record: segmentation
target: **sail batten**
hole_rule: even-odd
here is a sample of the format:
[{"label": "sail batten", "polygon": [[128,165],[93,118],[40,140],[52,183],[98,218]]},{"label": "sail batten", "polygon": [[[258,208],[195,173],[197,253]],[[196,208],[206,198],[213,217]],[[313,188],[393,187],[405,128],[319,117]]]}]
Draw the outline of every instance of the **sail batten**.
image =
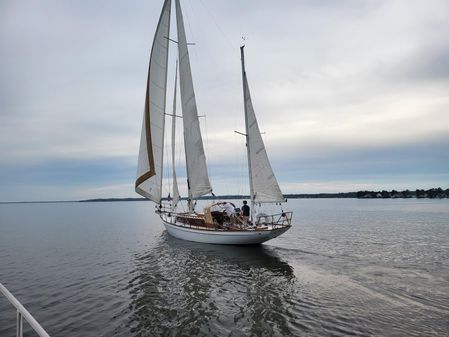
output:
[{"label": "sail batten", "polygon": [[165,107],[167,80],[168,46],[169,41],[165,38],[169,35],[171,8],[171,0],[165,0],[156,30],[150,55],[145,102],[144,114],[143,118],[137,170],[137,176],[135,184],[135,189],[137,193],[157,203],[161,203],[162,193],[163,157],[165,117]]},{"label": "sail batten", "polygon": [[212,191],[209,179],[198,116],[192,77],[188,50],[184,26],[182,13],[179,0],[176,0],[176,9],[178,42],[180,87],[184,134],[184,138],[189,196],[190,200],[195,199]]}]

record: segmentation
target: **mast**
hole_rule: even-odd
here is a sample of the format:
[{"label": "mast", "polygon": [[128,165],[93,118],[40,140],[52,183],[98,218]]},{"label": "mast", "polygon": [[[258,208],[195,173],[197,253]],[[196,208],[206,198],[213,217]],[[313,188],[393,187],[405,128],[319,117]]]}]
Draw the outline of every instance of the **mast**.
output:
[{"label": "mast", "polygon": [[[249,180],[250,184],[251,202],[254,212],[254,207],[255,203],[279,203],[285,201],[276,178],[272,169],[260,131],[251,98],[244,62],[244,45],[241,48],[242,73],[243,85],[246,135],[246,141],[248,160]],[[251,214],[254,215],[253,211]]]},{"label": "mast", "polygon": [[248,119],[247,104],[247,100],[250,99],[247,95],[247,91],[246,89],[247,83],[245,67],[244,58],[244,45],[240,47],[241,55],[242,73],[243,89],[244,105],[245,121],[245,125],[246,135],[245,133],[246,143],[247,155],[248,167],[249,181],[250,189],[251,211],[250,216],[251,214],[251,221],[253,221],[254,205],[255,205],[254,198],[254,191],[252,178],[251,161],[251,155],[249,143],[249,126]]},{"label": "mast", "polygon": [[172,209],[173,212],[176,208],[177,204],[179,200],[179,191],[178,187],[177,180],[175,165],[175,143],[176,137],[175,139],[176,131],[176,93],[177,93],[178,61],[176,61],[174,89],[173,107],[172,114],[172,135],[171,139],[172,145],[172,168],[173,186]]},{"label": "mast", "polygon": [[187,180],[188,186],[189,212],[192,212],[194,207],[193,201],[201,196],[212,192],[212,188],[209,180],[205,154],[201,135],[194,90],[191,70],[188,50],[181,8],[179,0],[176,0],[176,12],[178,41],[180,89],[183,120],[185,153],[186,157]]}]

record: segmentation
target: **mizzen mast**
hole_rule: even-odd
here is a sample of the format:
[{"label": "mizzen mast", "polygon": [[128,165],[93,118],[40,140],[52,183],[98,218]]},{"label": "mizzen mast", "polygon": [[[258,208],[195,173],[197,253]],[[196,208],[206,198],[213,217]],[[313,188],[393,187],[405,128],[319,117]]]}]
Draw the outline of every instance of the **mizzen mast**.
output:
[{"label": "mizzen mast", "polygon": [[250,188],[252,208],[252,215],[253,215],[255,203],[280,203],[285,201],[276,178],[272,169],[260,131],[250,95],[244,60],[244,46],[241,46],[241,53],[243,89],[245,118],[247,155],[248,157],[248,165]]},{"label": "mizzen mast", "polygon": [[247,89],[247,83],[245,67],[244,56],[244,45],[240,47],[241,57],[242,72],[243,90],[244,105],[245,121],[245,132],[247,154],[248,166],[249,181],[250,189],[251,211],[251,221],[253,221],[254,203],[254,191],[252,178],[251,161],[250,159],[251,157],[249,142],[249,134],[247,106],[247,102],[250,98],[247,94],[248,90]]}]

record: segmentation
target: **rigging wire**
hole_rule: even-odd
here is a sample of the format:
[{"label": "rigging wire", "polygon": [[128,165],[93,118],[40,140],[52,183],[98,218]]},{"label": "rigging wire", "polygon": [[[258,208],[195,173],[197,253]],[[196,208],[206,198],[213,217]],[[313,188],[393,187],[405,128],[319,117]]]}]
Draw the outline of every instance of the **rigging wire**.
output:
[{"label": "rigging wire", "polygon": [[[190,16],[188,12],[190,11],[185,8],[184,7],[184,12],[186,16],[187,22],[188,27],[190,35],[192,39],[191,42],[196,41],[196,38],[191,27],[191,21],[189,17]],[[195,61],[197,64],[199,60],[196,47],[195,49],[194,47],[193,49],[195,56]],[[192,6],[190,1],[188,1],[188,5],[189,3],[191,13],[195,13]],[[201,22],[201,20],[197,20],[194,22]],[[189,39],[186,40],[189,42]]]},{"label": "rigging wire", "polygon": [[[210,154],[209,149],[209,141],[207,125],[207,117],[208,116],[204,115],[204,127],[206,142],[206,147],[205,152],[208,154]],[[210,164],[210,156],[209,159],[209,164],[207,168],[208,168],[209,180],[212,175],[213,177],[212,171],[213,173],[213,168],[211,171],[212,166]],[[207,155],[206,158],[208,158]]]},{"label": "rigging wire", "polygon": [[[241,140],[237,141],[234,134],[234,140],[235,148],[241,148],[241,151],[233,151],[235,157],[238,164],[236,168],[238,172],[233,171],[237,174],[238,194],[248,193],[247,188],[243,187],[248,185],[247,177],[246,148],[246,139],[242,141]],[[216,17],[208,7],[204,1],[200,0],[200,3],[203,8],[205,13],[224,39],[229,48],[236,54],[239,49],[234,44],[222,28]],[[195,35],[192,28],[190,17],[193,17],[197,11],[194,11],[191,0],[189,0],[187,6],[185,6],[184,11],[186,17],[187,25],[190,35],[195,43]],[[210,148],[209,143],[208,130],[206,117],[204,123],[204,127],[206,139],[206,152],[209,153]],[[196,63],[198,62],[198,56],[196,48],[193,49]],[[201,24],[202,20],[195,20],[195,24]],[[223,186],[227,189],[231,188],[228,183]],[[234,120],[237,125],[237,129],[240,129],[241,125]],[[209,165],[209,175],[213,177],[211,170]],[[228,192],[235,193],[233,190]],[[235,110],[240,110],[240,103],[239,108]],[[237,105],[235,101],[233,105]],[[179,147],[178,151],[182,151]]]},{"label": "rigging wire", "polygon": [[[171,190],[171,181],[172,177],[170,175],[169,158],[168,146],[167,137],[168,139],[167,132],[164,132],[164,144],[165,156],[166,165],[162,164],[165,166],[166,170],[166,180],[168,184],[168,192],[166,195],[170,194]],[[165,122],[164,123],[164,127],[166,130],[166,115],[164,115]],[[164,180],[162,177],[162,182],[164,182]]]},{"label": "rigging wire", "polygon": [[[181,177],[180,178],[179,173],[182,171],[178,169],[183,158],[183,151],[182,132],[177,132],[175,135],[175,164],[176,172],[178,180],[179,181]],[[182,199],[182,196],[184,192],[183,190],[179,190],[179,196],[180,198],[178,204],[178,208],[181,207],[183,212],[185,212],[186,211],[185,206]],[[182,129],[183,125],[179,126],[178,122],[177,124],[177,130]],[[178,190],[180,187],[178,183],[178,185]],[[179,104],[177,101],[177,105]],[[177,111],[179,111],[178,108]]]},{"label": "rigging wire", "polygon": [[[237,192],[237,194],[242,194],[243,184],[246,183],[244,176],[245,160],[244,151],[233,151],[233,157],[238,160],[234,161],[239,164],[230,171],[237,177],[236,181],[238,185],[237,190],[229,184],[224,185],[227,194],[233,194]],[[232,55],[239,54],[239,48],[237,48],[222,28],[213,12],[209,9],[204,1],[202,0],[199,1],[203,8],[204,11],[218,31],[219,33],[226,42],[227,46],[232,50]],[[239,145],[234,147],[235,149],[240,148],[246,149],[245,147],[241,147],[241,143],[239,140],[238,143],[234,133],[234,145]],[[240,130],[240,125],[235,118],[233,122],[239,126],[233,130]],[[235,110],[240,111],[240,105]],[[238,106],[233,100],[233,105]],[[245,144],[246,142],[242,143]]]},{"label": "rigging wire", "polygon": [[[241,146],[240,147],[240,169],[240,194],[243,194],[243,186],[249,186],[248,175],[248,160],[246,151],[247,141],[246,137],[240,141]],[[245,188],[245,192],[249,189]]]},{"label": "rigging wire", "polygon": [[203,1],[204,0],[201,0],[199,1],[204,8],[207,14],[210,16],[211,20],[215,25],[219,31],[225,39],[234,53],[234,51],[237,52],[238,50],[238,48],[234,46],[234,45],[231,41],[231,40],[224,31],[218,23],[218,22],[213,14],[207,7]]}]

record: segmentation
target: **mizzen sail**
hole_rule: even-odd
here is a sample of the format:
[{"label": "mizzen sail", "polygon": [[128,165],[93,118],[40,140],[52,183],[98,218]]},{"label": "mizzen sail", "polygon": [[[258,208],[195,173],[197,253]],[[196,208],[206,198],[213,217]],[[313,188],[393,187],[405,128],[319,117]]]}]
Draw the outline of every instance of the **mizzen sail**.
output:
[{"label": "mizzen sail", "polygon": [[179,64],[180,87],[184,132],[184,143],[186,155],[186,162],[188,183],[189,195],[190,200],[195,199],[212,191],[208,175],[204,150],[201,134],[194,91],[186,37],[181,9],[179,0],[176,0],[176,9],[178,42]]},{"label": "mizzen sail", "polygon": [[171,7],[171,0],[165,0],[157,27],[150,56],[146,93],[144,114],[143,119],[136,180],[135,185],[136,192],[145,197],[157,203],[161,202],[162,195],[163,155],[163,149],[165,118],[165,107],[166,95],[169,34]]},{"label": "mizzen sail", "polygon": [[246,133],[248,152],[248,161],[250,180],[251,199],[255,202],[281,202],[285,201],[271,166],[260,131],[255,114],[250,95],[244,64],[244,60],[243,47],[241,47],[243,84],[244,96]]}]

